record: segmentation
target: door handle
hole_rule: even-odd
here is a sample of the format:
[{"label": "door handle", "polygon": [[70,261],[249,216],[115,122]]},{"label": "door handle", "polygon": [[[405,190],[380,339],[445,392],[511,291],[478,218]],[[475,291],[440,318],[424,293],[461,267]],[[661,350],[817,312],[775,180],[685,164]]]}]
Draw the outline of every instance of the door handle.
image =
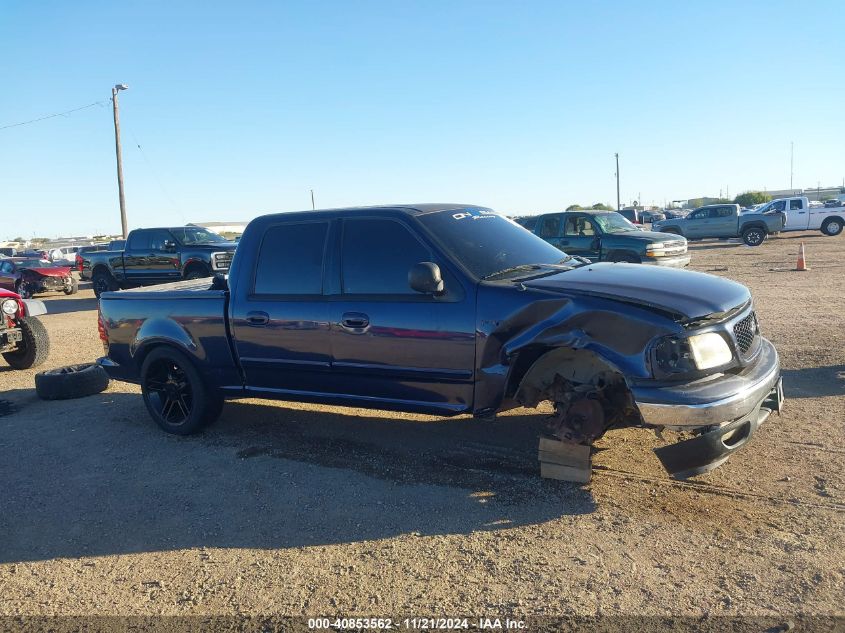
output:
[{"label": "door handle", "polygon": [[351,329],[357,329],[366,328],[369,324],[369,318],[366,314],[354,312],[350,312],[342,314],[341,324],[344,328]]},{"label": "door handle", "polygon": [[260,311],[253,311],[247,313],[246,318],[247,324],[253,326],[261,326],[266,325],[269,321],[269,316],[266,312]]}]

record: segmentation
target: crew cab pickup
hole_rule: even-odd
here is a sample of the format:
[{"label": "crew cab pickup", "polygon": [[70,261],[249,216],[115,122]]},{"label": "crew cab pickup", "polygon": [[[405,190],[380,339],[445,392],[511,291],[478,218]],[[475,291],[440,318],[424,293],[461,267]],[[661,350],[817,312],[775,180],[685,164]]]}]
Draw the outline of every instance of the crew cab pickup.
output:
[{"label": "crew cab pickup", "polygon": [[745,444],[771,411],[780,411],[782,395],[778,354],[761,334],[749,291],[738,283],[704,273],[622,263],[588,263],[568,255],[489,208],[428,204],[284,213],[259,217],[248,224],[228,275],[101,295],[99,329],[107,354],[97,362],[115,379],[139,384],[150,415],[163,430],[177,434],[195,433],[218,417],[225,399],[259,397],[445,415],[470,414],[487,421],[508,409],[551,401],[555,407],[545,432],[570,443],[590,444],[610,429],[631,426],[689,432],[693,437],[658,448],[656,454],[670,474],[683,478],[712,469]]},{"label": "crew cab pickup", "polygon": [[667,219],[653,223],[652,230],[667,233],[674,233],[690,239],[741,237],[744,243],[750,246],[760,246],[768,234],[782,231],[785,223],[785,216],[781,213],[740,213],[741,207],[736,204],[713,204],[696,209],[683,218]]},{"label": "crew cab pickup", "polygon": [[686,267],[690,262],[686,239],[675,235],[641,230],[619,213],[603,211],[584,211],[580,210],[517,218],[517,222],[543,239],[570,255],[583,257],[592,261],[601,261],[641,263],[675,267]]},{"label": "crew cab pickup", "polygon": [[781,231],[788,232],[795,231],[818,230],[827,235],[834,236],[841,234],[845,225],[845,206],[841,203],[837,206],[826,206],[815,208],[811,207],[808,197],[793,197],[773,200],[759,209],[758,213],[768,214],[775,213],[785,214],[786,220]]},{"label": "crew cab pickup", "polygon": [[137,229],[130,232],[123,250],[92,251],[81,253],[77,266],[82,278],[90,276],[95,294],[98,298],[105,291],[205,277],[228,270],[237,245],[206,229],[195,226]]}]

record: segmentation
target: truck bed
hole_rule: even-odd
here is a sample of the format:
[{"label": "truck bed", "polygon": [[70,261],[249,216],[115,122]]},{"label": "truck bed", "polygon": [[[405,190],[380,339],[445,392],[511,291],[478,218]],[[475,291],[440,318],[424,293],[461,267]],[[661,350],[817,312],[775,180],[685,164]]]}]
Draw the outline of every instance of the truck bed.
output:
[{"label": "truck bed", "polygon": [[229,298],[227,290],[215,288],[213,278],[202,278],[126,290],[103,293],[100,300],[100,310],[102,323],[108,333],[109,343],[108,358],[102,360],[111,366],[112,374],[130,382],[136,382],[146,354],[157,345],[166,344],[177,348],[194,361],[212,385],[239,385],[243,382],[232,353],[227,311]]},{"label": "truck bed", "polygon": [[225,297],[227,290],[213,288],[214,278],[201,278],[147,286],[131,289],[104,293],[101,299],[110,301],[116,299],[122,300],[141,299],[147,300],[176,299],[199,299]]}]

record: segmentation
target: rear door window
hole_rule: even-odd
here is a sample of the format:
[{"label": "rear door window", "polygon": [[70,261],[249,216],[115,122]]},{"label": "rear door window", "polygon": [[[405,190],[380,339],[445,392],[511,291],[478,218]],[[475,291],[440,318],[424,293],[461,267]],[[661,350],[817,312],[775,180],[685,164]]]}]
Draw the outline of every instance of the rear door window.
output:
[{"label": "rear door window", "polygon": [[151,237],[152,231],[136,231],[131,234],[128,243],[128,250],[150,250]]},{"label": "rear door window", "polygon": [[323,266],[326,238],[328,231],[328,222],[308,222],[286,224],[270,227],[265,233],[260,247],[253,294],[262,295],[322,295],[323,281]]},{"label": "rear door window", "polygon": [[803,209],[803,201],[799,199],[795,200],[791,200],[790,203],[790,210],[799,210]]}]

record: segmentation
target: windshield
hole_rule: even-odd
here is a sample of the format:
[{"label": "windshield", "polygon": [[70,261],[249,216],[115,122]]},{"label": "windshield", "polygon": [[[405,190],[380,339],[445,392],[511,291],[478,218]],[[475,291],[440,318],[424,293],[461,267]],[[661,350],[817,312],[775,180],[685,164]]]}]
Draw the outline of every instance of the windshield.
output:
[{"label": "windshield", "polygon": [[224,237],[206,229],[197,227],[181,227],[169,229],[177,239],[184,245],[218,243],[227,241]]},{"label": "windshield", "polygon": [[476,277],[484,278],[506,269],[533,264],[557,264],[569,258],[565,253],[508,219],[488,209],[472,208],[436,212],[419,216],[420,222],[439,239],[448,252],[458,260]]},{"label": "windshield", "polygon": [[48,261],[37,259],[28,259],[26,260],[18,261],[16,265],[20,268],[51,268],[55,266],[54,264]]},{"label": "windshield", "polygon": [[639,230],[636,226],[619,213],[608,213],[593,216],[593,217],[604,233],[618,233]]}]

